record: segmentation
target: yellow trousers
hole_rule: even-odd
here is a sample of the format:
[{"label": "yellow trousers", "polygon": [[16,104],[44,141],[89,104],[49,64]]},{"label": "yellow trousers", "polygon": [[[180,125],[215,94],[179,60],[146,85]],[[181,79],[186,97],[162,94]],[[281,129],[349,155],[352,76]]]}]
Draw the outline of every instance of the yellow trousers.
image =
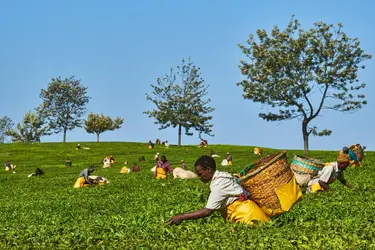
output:
[{"label": "yellow trousers", "polygon": [[120,171],[120,173],[125,174],[130,172],[128,168],[126,167],[122,167]]},{"label": "yellow trousers", "polygon": [[324,190],[319,183],[313,183],[312,185],[311,183],[310,192],[311,193],[315,193],[319,191],[324,191]]},{"label": "yellow trousers", "polygon": [[85,178],[83,177],[79,177],[76,181],[74,185],[74,188],[81,188],[85,186]]},{"label": "yellow trousers", "polygon": [[269,218],[259,206],[254,202],[250,200],[243,201],[237,200],[220,211],[224,219],[234,223],[239,223],[252,224],[257,221],[262,222],[268,221],[270,219]]},{"label": "yellow trousers", "polygon": [[156,179],[166,179],[167,177],[167,173],[163,168],[159,167],[157,167],[156,170]]}]

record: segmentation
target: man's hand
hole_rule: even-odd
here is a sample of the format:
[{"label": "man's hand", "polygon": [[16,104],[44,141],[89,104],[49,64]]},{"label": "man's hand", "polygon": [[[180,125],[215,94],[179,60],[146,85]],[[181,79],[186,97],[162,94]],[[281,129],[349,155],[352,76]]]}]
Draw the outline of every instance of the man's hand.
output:
[{"label": "man's hand", "polygon": [[190,213],[180,214],[173,217],[168,221],[168,224],[173,224],[177,225],[181,223],[183,220],[187,220],[203,218],[211,215],[214,211],[214,210],[206,208],[203,208],[196,211]]},{"label": "man's hand", "polygon": [[178,225],[179,224],[183,221],[183,214],[178,214],[180,215],[177,215],[171,218],[170,221],[171,221],[170,224]]}]

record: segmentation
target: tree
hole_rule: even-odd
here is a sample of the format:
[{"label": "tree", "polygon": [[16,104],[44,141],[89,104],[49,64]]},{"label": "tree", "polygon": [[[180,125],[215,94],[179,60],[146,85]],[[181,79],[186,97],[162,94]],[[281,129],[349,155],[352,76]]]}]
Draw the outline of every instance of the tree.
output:
[{"label": "tree", "polygon": [[48,126],[45,126],[45,122],[43,120],[40,116],[33,112],[29,112],[27,113],[26,113],[23,119],[22,123],[18,123],[16,129],[10,129],[6,132],[7,136],[11,137],[13,142],[40,142],[40,138],[45,135],[51,134],[47,131],[49,130]]},{"label": "tree", "polygon": [[14,124],[10,118],[6,116],[0,118],[0,143],[4,143],[7,136],[6,132],[11,129],[14,125]]},{"label": "tree", "polygon": [[318,131],[316,126],[308,125],[325,109],[349,113],[356,111],[366,104],[365,95],[356,92],[365,87],[365,83],[359,83],[357,75],[359,69],[366,67],[360,64],[366,59],[370,59],[371,55],[364,53],[357,38],[350,38],[342,31],[343,25],[339,22],[336,28],[331,24],[326,24],[322,22],[314,23],[314,27],[306,31],[301,28],[298,20],[292,18],[285,30],[280,31],[278,27],[273,28],[270,35],[264,30],[257,30],[258,41],[251,34],[247,42],[248,46],[239,45],[249,62],[242,60],[239,67],[242,73],[247,79],[237,84],[243,87],[243,97],[268,106],[272,111],[268,113],[260,113],[259,116],[266,121],[278,121],[294,119],[299,119],[302,123],[302,130],[304,145],[304,153],[308,156],[308,140],[310,134],[319,136],[330,135],[332,131],[327,129]]},{"label": "tree", "polygon": [[109,116],[104,116],[103,114],[99,115],[99,114],[90,113],[88,116],[87,120],[85,122],[85,130],[89,133],[95,133],[97,136],[97,142],[99,142],[99,135],[104,132],[107,131],[112,131],[120,128],[123,123],[123,119],[119,117],[116,118],[112,120]]},{"label": "tree", "polygon": [[51,82],[46,90],[42,89],[40,95],[43,100],[43,102],[38,109],[38,111],[42,116],[46,118],[49,123],[50,129],[57,133],[63,132],[63,142],[66,143],[66,134],[68,130],[72,130],[77,127],[82,127],[82,120],[80,119],[86,112],[86,106],[89,101],[90,97],[87,96],[87,87],[82,86],[79,79],[77,80],[73,77],[62,79],[60,77],[56,78],[52,78]]},{"label": "tree", "polygon": [[202,133],[212,136],[211,129],[213,125],[208,122],[213,118],[209,114],[214,108],[209,107],[210,99],[205,99],[208,86],[204,86],[204,81],[201,76],[200,68],[195,66],[193,62],[189,59],[186,63],[183,58],[181,66],[177,66],[177,70],[170,69],[170,72],[163,77],[157,79],[157,85],[150,85],[153,89],[152,94],[146,94],[146,99],[155,104],[156,109],[144,112],[151,118],[156,118],[155,124],[160,124],[160,129],[165,129],[171,126],[174,128],[178,126],[178,145],[181,146],[181,129],[185,128],[185,134],[189,136],[194,135],[190,131],[192,128],[198,132],[200,138]]}]

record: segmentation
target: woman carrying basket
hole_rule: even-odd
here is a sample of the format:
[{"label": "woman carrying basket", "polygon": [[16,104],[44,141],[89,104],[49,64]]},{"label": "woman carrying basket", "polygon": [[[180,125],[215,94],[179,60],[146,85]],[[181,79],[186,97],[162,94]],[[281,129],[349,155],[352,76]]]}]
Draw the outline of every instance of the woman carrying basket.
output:
[{"label": "woman carrying basket", "polygon": [[239,223],[252,224],[256,221],[268,221],[269,219],[262,209],[257,206],[253,201],[249,200],[245,194],[243,189],[229,173],[218,171],[216,169],[216,162],[211,156],[201,156],[195,163],[195,171],[202,182],[206,183],[210,182],[210,192],[206,207],[193,212],[176,215],[168,222],[171,224],[179,224],[184,220],[197,219],[209,216],[216,210],[220,211],[224,219],[233,222]]},{"label": "woman carrying basket", "polygon": [[356,166],[356,167],[360,166],[359,162],[355,153],[352,149],[351,149],[346,146],[344,146],[340,152],[339,154],[348,154],[349,158],[349,162],[350,164],[348,165],[352,166]]},{"label": "woman carrying basket", "polygon": [[307,193],[314,193],[318,191],[325,191],[330,189],[329,186],[332,183],[337,179],[344,185],[349,188],[353,187],[345,181],[344,172],[349,165],[349,154],[339,154],[336,161],[331,163],[323,168],[319,173],[317,177],[310,181],[306,190]]}]

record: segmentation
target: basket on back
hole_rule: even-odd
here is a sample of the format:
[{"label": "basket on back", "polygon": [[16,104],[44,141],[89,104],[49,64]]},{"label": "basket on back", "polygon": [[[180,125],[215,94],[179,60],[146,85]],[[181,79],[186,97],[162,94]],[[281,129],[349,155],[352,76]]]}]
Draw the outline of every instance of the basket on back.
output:
[{"label": "basket on back", "polygon": [[300,156],[295,155],[291,164],[291,168],[295,173],[300,174],[307,174],[312,176],[316,176],[321,169],[325,166],[325,163],[317,159],[312,158],[308,157]]},{"label": "basket on back", "polygon": [[364,157],[364,152],[362,146],[359,144],[354,144],[356,145],[352,145],[351,144],[350,149],[356,154],[357,158],[358,161],[362,161]]},{"label": "basket on back", "polygon": [[301,191],[296,182],[293,172],[292,172],[288,163],[285,150],[281,152],[267,156],[253,163],[241,171],[239,181],[242,187],[248,191],[251,195],[251,199],[259,205],[268,216],[274,216],[288,211],[293,205],[302,195]]}]

